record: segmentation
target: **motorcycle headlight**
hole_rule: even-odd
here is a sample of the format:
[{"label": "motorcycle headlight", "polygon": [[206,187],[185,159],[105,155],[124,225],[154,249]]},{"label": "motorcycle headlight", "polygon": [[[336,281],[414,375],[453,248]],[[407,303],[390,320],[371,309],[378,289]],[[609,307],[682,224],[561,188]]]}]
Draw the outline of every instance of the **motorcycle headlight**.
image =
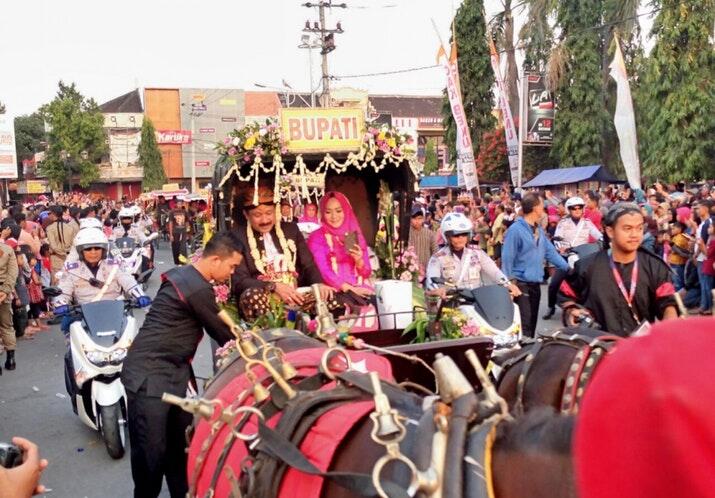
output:
[{"label": "motorcycle headlight", "polygon": [[89,350],[84,351],[86,357],[88,361],[96,366],[101,367],[105,367],[109,362],[108,354],[100,351]]},{"label": "motorcycle headlight", "polygon": [[120,364],[125,358],[127,354],[127,349],[123,348],[119,348],[109,353],[109,360],[110,364],[115,365]]}]

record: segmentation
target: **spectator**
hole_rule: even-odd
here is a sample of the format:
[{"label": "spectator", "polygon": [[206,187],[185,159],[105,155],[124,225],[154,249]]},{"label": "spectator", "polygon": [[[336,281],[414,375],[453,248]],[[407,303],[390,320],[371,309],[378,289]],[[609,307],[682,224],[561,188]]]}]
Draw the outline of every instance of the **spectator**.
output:
[{"label": "spectator", "polygon": [[408,247],[413,247],[418,257],[421,269],[423,274],[431,256],[436,252],[438,248],[435,233],[424,226],[424,212],[422,207],[417,206],[412,209],[408,242]]}]

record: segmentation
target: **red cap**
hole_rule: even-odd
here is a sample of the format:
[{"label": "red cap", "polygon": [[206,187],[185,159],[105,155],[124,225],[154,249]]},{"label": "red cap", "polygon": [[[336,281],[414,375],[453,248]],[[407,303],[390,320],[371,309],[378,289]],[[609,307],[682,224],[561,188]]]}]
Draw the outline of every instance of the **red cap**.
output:
[{"label": "red cap", "polygon": [[575,468],[580,498],[634,498],[715,497],[715,360],[715,320],[711,318],[694,318],[686,320],[672,320],[658,323],[647,336],[630,338],[620,343],[615,351],[603,360],[585,394],[578,419],[574,444]]}]

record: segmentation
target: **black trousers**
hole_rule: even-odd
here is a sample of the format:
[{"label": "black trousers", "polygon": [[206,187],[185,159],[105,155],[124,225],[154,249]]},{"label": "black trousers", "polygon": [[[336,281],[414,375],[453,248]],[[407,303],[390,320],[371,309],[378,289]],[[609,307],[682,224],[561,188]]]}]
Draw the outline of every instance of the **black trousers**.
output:
[{"label": "black trousers", "polygon": [[180,264],[179,256],[182,255],[187,256],[186,252],[187,246],[186,240],[184,236],[177,238],[176,236],[171,243],[171,246],[174,263],[176,265]]},{"label": "black trousers", "polygon": [[514,300],[519,307],[520,312],[523,336],[534,337],[538,318],[541,293],[540,283],[532,283],[517,281],[517,285],[523,294]]},{"label": "black trousers", "polygon": [[177,407],[162,402],[160,398],[147,396],[143,386],[138,393],[128,392],[128,420],[131,449],[131,463],[132,475],[135,485],[134,498],[155,498],[159,496],[164,475],[172,498],[184,498],[188,491],[186,443],[185,431],[192,421],[192,415]]},{"label": "black trousers", "polygon": [[552,276],[548,288],[548,308],[554,308],[557,303],[558,294],[561,284],[567,276],[567,272],[562,270],[557,269]]}]

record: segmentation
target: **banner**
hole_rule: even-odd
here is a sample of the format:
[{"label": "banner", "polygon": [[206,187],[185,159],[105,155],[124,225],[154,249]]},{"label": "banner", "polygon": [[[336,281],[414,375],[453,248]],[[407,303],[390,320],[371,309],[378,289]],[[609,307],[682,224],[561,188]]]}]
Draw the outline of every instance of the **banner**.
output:
[{"label": "banner", "polygon": [[364,128],[364,111],[359,108],[280,108],[280,123],[287,149],[292,153],[311,152],[347,151],[357,151],[362,143]]},{"label": "banner", "polygon": [[499,96],[499,104],[502,112],[509,165],[511,180],[513,185],[517,186],[521,185],[521,180],[519,177],[519,142],[508,100],[508,96],[506,86],[501,75],[499,56],[494,45],[493,41],[490,36],[489,41],[492,67],[494,72],[498,88]]},{"label": "banner", "polygon": [[183,145],[192,143],[192,134],[190,130],[156,130],[156,138],[158,144],[166,144]]},{"label": "banner", "polygon": [[527,105],[523,107],[525,115],[521,117],[522,121],[527,124],[525,132],[523,136],[525,144],[538,145],[550,145],[553,140],[553,132],[555,109],[553,97],[551,93],[546,90],[544,78],[543,74],[529,73],[525,73],[523,80],[524,80],[523,94],[527,97]]},{"label": "banner", "polygon": [[626,174],[627,179],[632,188],[640,189],[641,187],[637,137],[635,119],[632,100],[628,78],[625,65],[617,37],[614,37],[616,42],[616,49],[613,61],[610,65],[610,76],[617,82],[617,99],[614,117],[614,123],[620,143],[620,155]]},{"label": "banner", "polygon": [[17,158],[15,144],[14,119],[10,115],[4,114],[0,116],[0,178],[5,179],[14,179],[18,178]]},{"label": "banner", "polygon": [[[457,152],[457,172],[460,186],[464,185],[468,191],[479,187],[471,137],[462,101],[458,70],[456,43],[451,46],[451,54],[445,65],[447,76],[447,91],[453,116],[457,130],[456,148]],[[445,55],[444,50],[440,49],[438,59]]]}]

